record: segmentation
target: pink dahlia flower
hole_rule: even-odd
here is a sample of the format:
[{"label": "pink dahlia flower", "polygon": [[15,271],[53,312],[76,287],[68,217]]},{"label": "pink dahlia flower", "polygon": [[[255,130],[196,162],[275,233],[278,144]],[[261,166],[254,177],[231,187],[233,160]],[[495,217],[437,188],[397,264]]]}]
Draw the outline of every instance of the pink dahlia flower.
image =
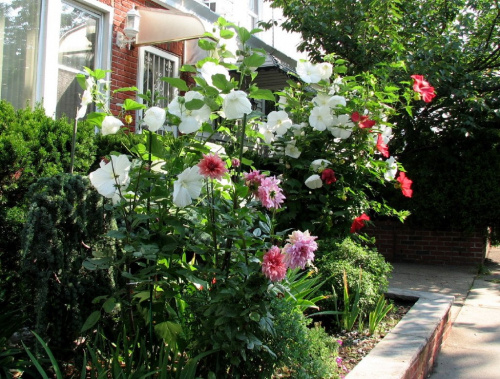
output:
[{"label": "pink dahlia flower", "polygon": [[260,186],[258,189],[258,196],[263,206],[269,209],[272,208],[280,208],[282,203],[284,202],[285,197],[282,192],[282,189],[278,186],[280,182],[276,177],[267,177],[263,179],[262,178]]},{"label": "pink dahlia flower", "polygon": [[213,179],[221,179],[224,174],[228,171],[224,163],[220,157],[216,154],[214,155],[203,155],[203,158],[198,164],[200,174],[206,177],[209,177]]},{"label": "pink dahlia flower", "polygon": [[283,251],[285,254],[285,262],[290,269],[299,268],[305,268],[306,264],[314,260],[315,255],[314,254],[318,247],[317,243],[314,241],[318,238],[315,236],[311,236],[308,231],[304,232],[294,231],[289,237]]},{"label": "pink dahlia flower", "polygon": [[283,280],[285,277],[287,268],[284,262],[284,256],[280,250],[277,246],[272,246],[267,253],[263,256],[262,270],[263,274],[272,281],[275,282]]},{"label": "pink dahlia flower", "polygon": [[254,170],[249,173],[245,173],[244,175],[245,183],[251,192],[256,196],[258,196],[258,189],[261,185],[261,181],[266,177],[263,173],[262,175],[259,170]]}]

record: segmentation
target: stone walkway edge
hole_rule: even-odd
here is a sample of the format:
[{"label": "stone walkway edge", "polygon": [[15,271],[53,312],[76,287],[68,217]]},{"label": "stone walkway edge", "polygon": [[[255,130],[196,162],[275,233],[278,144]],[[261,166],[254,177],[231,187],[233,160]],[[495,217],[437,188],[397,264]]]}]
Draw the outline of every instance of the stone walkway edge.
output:
[{"label": "stone walkway edge", "polygon": [[409,379],[426,378],[431,371],[442,344],[451,330],[451,309],[454,302],[455,296],[394,288],[389,288],[386,294],[386,298],[396,298],[406,300],[416,300],[415,304],[390,333],[385,336],[366,357],[361,360],[345,378],[351,379],[385,379],[389,378],[400,379]]}]

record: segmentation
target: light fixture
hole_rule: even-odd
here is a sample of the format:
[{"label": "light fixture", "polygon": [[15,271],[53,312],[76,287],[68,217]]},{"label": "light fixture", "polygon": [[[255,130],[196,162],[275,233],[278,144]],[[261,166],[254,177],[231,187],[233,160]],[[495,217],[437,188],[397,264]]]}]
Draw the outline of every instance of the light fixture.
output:
[{"label": "light fixture", "polygon": [[140,16],[139,12],[134,6],[128,13],[127,11],[124,33],[120,32],[117,32],[116,43],[120,48],[124,48],[126,46],[130,49],[131,44],[136,41],[136,37],[139,32]]}]

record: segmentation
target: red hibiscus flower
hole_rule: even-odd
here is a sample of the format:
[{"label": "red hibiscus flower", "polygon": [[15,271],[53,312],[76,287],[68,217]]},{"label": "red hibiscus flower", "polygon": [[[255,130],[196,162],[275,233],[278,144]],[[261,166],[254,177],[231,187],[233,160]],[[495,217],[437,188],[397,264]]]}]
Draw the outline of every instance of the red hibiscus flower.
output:
[{"label": "red hibiscus flower", "polygon": [[213,179],[221,179],[224,174],[227,170],[224,163],[220,157],[216,154],[214,155],[203,155],[203,158],[198,164],[200,174],[206,177],[209,177]]},{"label": "red hibiscus flower", "polygon": [[364,213],[362,215],[355,218],[351,226],[350,231],[351,233],[355,233],[365,226],[365,225],[364,221],[368,221],[370,220],[369,216]]},{"label": "red hibiscus flower", "polygon": [[413,181],[408,178],[407,178],[405,173],[401,171],[397,179],[399,183],[398,187],[401,188],[403,195],[407,197],[412,197],[413,190],[411,188],[412,182]]},{"label": "red hibiscus flower", "polygon": [[384,157],[388,158],[390,154],[389,155],[389,150],[383,139],[382,134],[378,134],[377,143],[376,148],[377,146],[377,149]]},{"label": "red hibiscus flower", "polygon": [[432,99],[436,96],[434,87],[433,87],[426,81],[422,75],[413,75],[410,77],[414,79],[413,87],[414,91],[415,91],[420,94],[423,100],[423,101],[428,103],[432,101]]},{"label": "red hibiscus flower", "polygon": [[337,180],[335,173],[332,169],[326,168],[328,169],[323,170],[322,174],[321,175],[321,179],[328,185],[336,182]]},{"label": "red hibiscus flower", "polygon": [[376,122],[372,120],[370,120],[368,116],[365,115],[361,116],[358,112],[354,112],[351,116],[352,121],[360,123],[357,125],[361,128],[370,128],[374,126]]}]

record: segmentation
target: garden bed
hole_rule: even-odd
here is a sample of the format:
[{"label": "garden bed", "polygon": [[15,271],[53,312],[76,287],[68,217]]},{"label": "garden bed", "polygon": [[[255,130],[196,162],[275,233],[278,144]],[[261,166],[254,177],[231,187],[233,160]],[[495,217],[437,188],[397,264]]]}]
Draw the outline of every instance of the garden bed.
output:
[{"label": "garden bed", "polygon": [[388,314],[378,327],[377,332],[370,335],[365,331],[360,331],[356,330],[350,331],[342,331],[334,336],[343,343],[339,348],[337,362],[339,366],[343,368],[346,372],[350,372],[363,358],[367,356],[370,352],[401,320],[409,311],[416,301],[412,300],[396,299],[393,299],[394,308]]},{"label": "garden bed", "polygon": [[360,361],[348,375],[348,379],[375,378],[400,378],[404,379],[425,378],[431,370],[442,343],[446,339],[451,327],[450,311],[454,300],[453,296],[424,292],[390,288],[387,293],[388,298],[408,300],[416,300],[415,304],[411,309],[387,336],[380,341],[367,356]]}]

